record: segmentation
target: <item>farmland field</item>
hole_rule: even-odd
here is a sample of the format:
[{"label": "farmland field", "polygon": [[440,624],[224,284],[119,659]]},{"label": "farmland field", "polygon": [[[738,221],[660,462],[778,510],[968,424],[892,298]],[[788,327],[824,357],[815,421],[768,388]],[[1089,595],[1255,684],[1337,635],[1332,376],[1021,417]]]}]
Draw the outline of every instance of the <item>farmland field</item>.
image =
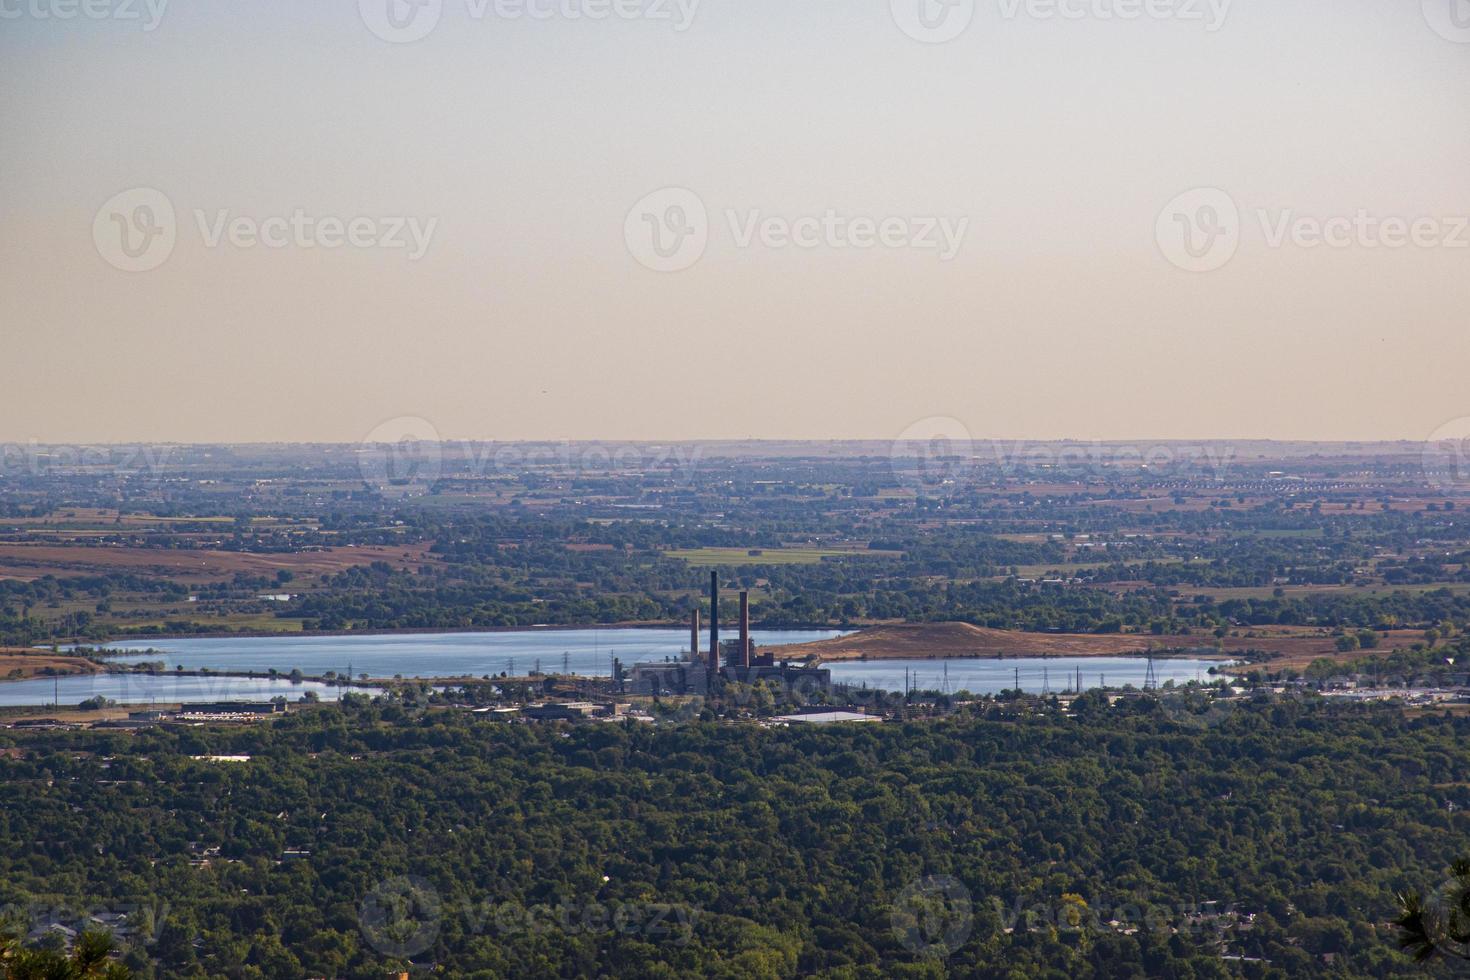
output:
[{"label": "farmland field", "polygon": [[239,573],[270,576],[282,571],[298,574],[324,574],[383,561],[398,568],[417,568],[426,558],[423,545],[340,547],[295,553],[266,554],[208,550],[12,543],[0,543],[0,578],[29,580],[47,576],[87,575],[117,571],[143,572],[183,582],[210,581]]},{"label": "farmland field", "polygon": [[707,548],[668,552],[666,557],[683,560],[694,566],[751,565],[792,565],[815,564],[827,560],[862,558],[898,558],[902,553],[887,551],[874,551],[855,547],[845,549],[819,548],[742,549],[738,548]]}]

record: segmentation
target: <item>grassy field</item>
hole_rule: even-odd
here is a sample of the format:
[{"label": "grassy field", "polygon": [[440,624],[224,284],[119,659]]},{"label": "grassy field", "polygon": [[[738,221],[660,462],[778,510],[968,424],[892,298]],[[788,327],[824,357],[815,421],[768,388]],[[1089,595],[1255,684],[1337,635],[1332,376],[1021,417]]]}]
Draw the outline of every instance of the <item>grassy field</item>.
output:
[{"label": "grassy field", "polygon": [[1106,567],[1112,563],[1096,561],[1086,562],[1037,564],[1016,566],[1019,576],[1023,578],[1040,578],[1053,573],[1057,573],[1065,575],[1074,575],[1081,572],[1094,570]]},{"label": "grassy field", "polygon": [[298,633],[302,631],[303,620],[299,618],[279,618],[269,614],[230,614],[222,616],[190,615],[186,613],[170,617],[166,620],[148,621],[123,621],[116,624],[117,632],[124,635],[136,633],[139,629],[164,628],[166,622],[188,622],[210,631],[227,632],[241,631],[267,633]]},{"label": "grassy field", "polygon": [[895,558],[900,556],[899,552],[855,549],[787,548],[775,549],[703,548],[667,552],[667,557],[682,560],[696,566],[735,565],[774,565],[815,564],[827,559],[872,558]]}]

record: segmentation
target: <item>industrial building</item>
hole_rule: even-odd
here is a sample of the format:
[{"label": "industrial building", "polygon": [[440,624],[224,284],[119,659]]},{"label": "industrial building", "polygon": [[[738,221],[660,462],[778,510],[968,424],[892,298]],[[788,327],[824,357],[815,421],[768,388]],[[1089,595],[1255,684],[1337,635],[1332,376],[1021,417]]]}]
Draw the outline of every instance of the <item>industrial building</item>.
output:
[{"label": "industrial building", "polygon": [[883,717],[860,712],[832,710],[830,711],[808,712],[776,717],[773,721],[777,723],[822,725],[848,723],[882,723]]},{"label": "industrial building", "polygon": [[777,662],[772,652],[759,653],[750,635],[749,591],[740,591],[738,638],[722,642],[720,637],[718,573],[711,571],[710,576],[709,644],[705,655],[700,652],[700,614],[698,609],[692,611],[690,625],[690,648],[684,660],[638,664],[633,667],[629,683],[629,693],[651,695],[705,695],[714,692],[723,681],[750,684],[773,681],[811,693],[830,691],[830,670]]}]

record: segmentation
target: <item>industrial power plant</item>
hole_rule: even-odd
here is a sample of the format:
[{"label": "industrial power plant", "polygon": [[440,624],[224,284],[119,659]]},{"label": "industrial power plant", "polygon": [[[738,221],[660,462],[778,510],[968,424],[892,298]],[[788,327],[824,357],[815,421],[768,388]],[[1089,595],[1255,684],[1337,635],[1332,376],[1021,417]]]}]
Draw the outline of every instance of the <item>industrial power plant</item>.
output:
[{"label": "industrial power plant", "polygon": [[628,693],[650,695],[703,695],[716,692],[723,683],[755,684],[770,681],[809,691],[830,690],[830,669],[778,662],[772,652],[758,653],[750,634],[749,591],[739,591],[739,625],[737,639],[720,641],[719,573],[711,571],[710,576],[709,642],[706,654],[700,652],[701,625],[699,608],[692,610],[690,620],[690,645],[684,660],[637,664],[632,668]]}]

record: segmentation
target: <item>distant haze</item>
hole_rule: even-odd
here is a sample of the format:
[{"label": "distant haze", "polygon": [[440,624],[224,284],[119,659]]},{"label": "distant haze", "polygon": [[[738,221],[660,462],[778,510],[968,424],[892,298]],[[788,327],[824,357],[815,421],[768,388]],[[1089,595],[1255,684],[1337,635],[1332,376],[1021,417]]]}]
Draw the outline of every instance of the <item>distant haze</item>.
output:
[{"label": "distant haze", "polygon": [[[961,32],[906,14],[904,1],[628,0],[625,16],[567,18],[607,0],[444,1],[439,22],[406,25],[403,0],[136,2],[141,19],[48,16],[57,0],[1,1],[0,278],[0,441],[357,441],[404,417],[447,439],[894,439],[923,419],[951,418],[976,438],[1423,439],[1470,411],[1470,229],[1469,38],[1444,2],[1177,0],[1160,16],[1108,17],[1128,0],[1062,0],[1069,17],[1025,0],[982,0]],[[1167,209],[1195,188],[1223,192],[1239,219],[1187,196],[1184,225]],[[133,190],[157,191],[175,212],[166,242],[158,209]],[[1214,229],[1239,237],[1234,251],[1204,254]],[[1167,238],[1188,224],[1205,244],[1183,252]],[[689,191],[708,216],[700,218],[664,188]],[[637,236],[692,231],[653,248]]]}]

